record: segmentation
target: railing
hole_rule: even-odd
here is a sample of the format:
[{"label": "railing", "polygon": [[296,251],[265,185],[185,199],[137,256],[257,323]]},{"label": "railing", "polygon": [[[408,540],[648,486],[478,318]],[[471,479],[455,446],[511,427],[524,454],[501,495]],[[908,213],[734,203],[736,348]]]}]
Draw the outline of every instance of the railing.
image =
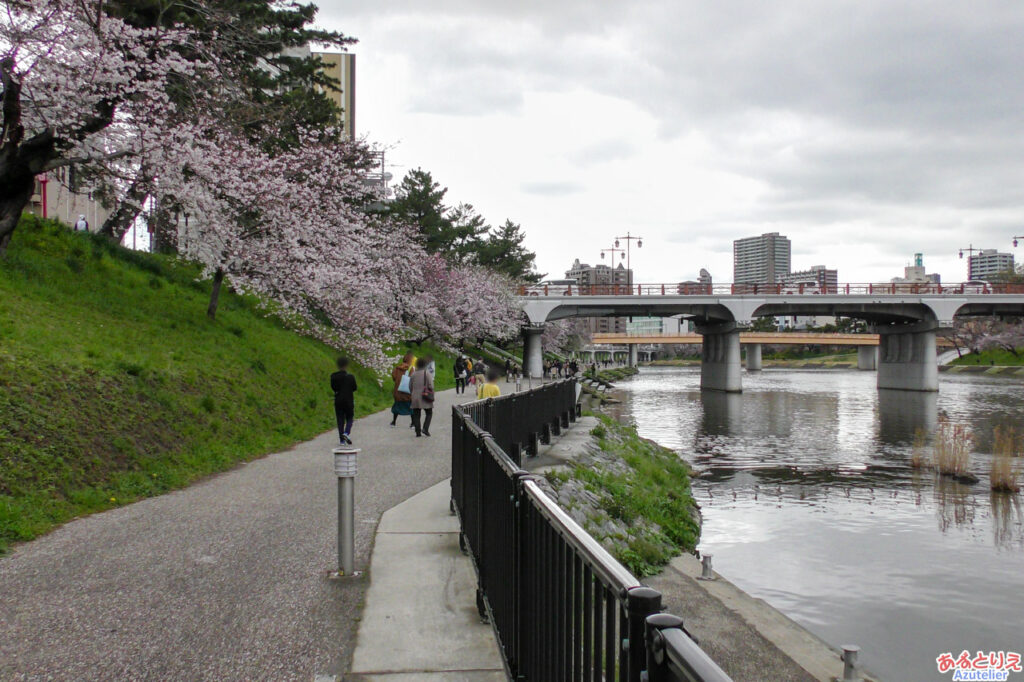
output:
[{"label": "railing", "polygon": [[578,417],[575,380],[562,380],[522,393],[453,407],[452,501],[461,523],[460,544],[472,556],[478,576],[477,606],[494,627],[510,679],[540,682],[619,680],[625,682],[640,682],[645,671],[651,680],[674,682],[683,680],[729,682],[726,675],[684,632],[681,619],[661,613],[661,593],[640,585],[638,580],[554,503],[506,451],[505,446],[519,453]]},{"label": "railing", "polygon": [[931,283],[855,283],[823,286],[808,284],[748,284],[744,283],[704,284],[675,283],[669,284],[659,284],[535,285],[521,286],[518,291],[519,296],[538,297],[559,296],[690,296],[761,295],[957,295],[1024,294],[1024,283],[1000,283],[966,282],[946,285]]}]

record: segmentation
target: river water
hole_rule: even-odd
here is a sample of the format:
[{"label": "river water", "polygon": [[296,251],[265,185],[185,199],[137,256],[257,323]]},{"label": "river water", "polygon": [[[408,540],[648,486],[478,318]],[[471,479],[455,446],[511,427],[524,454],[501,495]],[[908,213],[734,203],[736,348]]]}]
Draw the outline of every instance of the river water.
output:
[{"label": "river water", "polygon": [[[715,569],[753,596],[760,597],[834,646],[850,643],[861,646],[863,665],[883,679],[899,681],[950,679],[937,673],[935,658],[945,652],[1010,650],[1024,653],[1024,495],[990,494],[988,483],[992,429],[1000,422],[1024,427],[1024,384],[1011,379],[943,375],[938,395],[876,390],[874,372],[823,370],[772,370],[744,375],[743,394],[701,393],[699,368],[648,368],[618,385],[619,413],[635,422],[641,435],[679,452],[695,468],[694,491],[704,517],[700,550],[712,553]],[[969,486],[912,469],[909,464],[915,428],[934,429],[938,414],[971,427],[976,437],[972,468],[982,480]]]}]

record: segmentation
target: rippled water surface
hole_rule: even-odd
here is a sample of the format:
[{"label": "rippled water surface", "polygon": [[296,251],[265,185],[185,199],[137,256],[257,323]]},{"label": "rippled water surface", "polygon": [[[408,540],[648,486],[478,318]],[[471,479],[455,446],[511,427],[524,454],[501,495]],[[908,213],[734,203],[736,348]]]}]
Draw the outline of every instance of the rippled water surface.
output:
[{"label": "rippled water surface", "polygon": [[[987,477],[992,428],[1002,422],[1024,427],[1024,384],[1009,379],[943,376],[938,395],[876,390],[874,372],[777,370],[745,375],[743,394],[701,393],[698,368],[644,368],[638,377],[619,383],[622,414],[635,420],[641,434],[679,452],[696,470],[694,489],[705,519],[700,549],[713,553],[715,568],[748,592],[764,599],[835,646],[850,642],[862,646],[864,664],[887,681],[949,679],[936,673],[935,658],[941,652],[1007,650],[1024,651],[1024,516],[1019,495],[990,494]],[[938,414],[971,426],[977,436],[972,466],[982,481],[968,486],[911,469],[909,461],[915,428],[934,429]]]}]

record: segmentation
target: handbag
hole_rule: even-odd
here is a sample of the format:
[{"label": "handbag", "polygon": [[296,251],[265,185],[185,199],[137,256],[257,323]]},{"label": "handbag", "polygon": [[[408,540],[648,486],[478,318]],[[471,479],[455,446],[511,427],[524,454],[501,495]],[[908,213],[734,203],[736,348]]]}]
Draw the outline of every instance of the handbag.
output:
[{"label": "handbag", "polygon": [[422,399],[426,402],[433,402],[435,398],[435,391],[433,387],[428,385],[425,385],[422,392]]},{"label": "handbag", "polygon": [[398,387],[397,392],[402,393],[411,394],[411,378],[409,374],[403,375]]}]

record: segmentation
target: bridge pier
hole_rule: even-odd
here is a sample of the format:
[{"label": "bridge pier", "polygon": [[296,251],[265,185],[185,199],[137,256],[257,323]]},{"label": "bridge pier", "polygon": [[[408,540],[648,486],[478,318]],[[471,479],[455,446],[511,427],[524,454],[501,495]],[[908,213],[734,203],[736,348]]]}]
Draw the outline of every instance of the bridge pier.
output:
[{"label": "bridge pier", "polygon": [[526,326],[522,328],[522,332],[524,340],[523,363],[524,371],[527,377],[538,378],[543,378],[543,364],[542,337],[544,329],[543,325],[538,326]]},{"label": "bridge pier", "polygon": [[880,335],[877,370],[877,385],[879,389],[890,389],[914,391],[938,391],[938,369],[936,351],[936,335],[937,323],[929,321],[907,324],[876,325],[874,331]]},{"label": "bridge pier", "polygon": [[878,365],[879,347],[875,346],[858,346],[858,370],[871,371],[876,370]]},{"label": "bridge pier", "polygon": [[639,363],[638,358],[638,347],[634,344],[629,345],[628,363],[630,367],[637,367]]},{"label": "bridge pier", "polygon": [[740,333],[734,322],[698,326],[698,332],[702,334],[701,389],[738,393],[742,391]]},{"label": "bridge pier", "polygon": [[744,347],[746,355],[746,367],[747,371],[762,371],[762,345],[758,343],[759,344],[746,344]]}]

